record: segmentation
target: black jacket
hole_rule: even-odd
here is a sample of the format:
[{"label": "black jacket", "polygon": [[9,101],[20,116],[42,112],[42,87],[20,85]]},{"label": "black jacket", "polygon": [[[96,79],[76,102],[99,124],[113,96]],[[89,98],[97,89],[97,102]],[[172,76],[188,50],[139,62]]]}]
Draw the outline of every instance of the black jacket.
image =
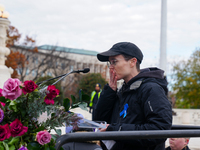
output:
[{"label": "black jacket", "polygon": [[[167,82],[164,76],[164,71],[156,68],[148,68],[142,70],[138,75],[133,78],[126,84],[124,83],[121,89],[116,92],[111,89],[109,85],[105,85],[100,98],[97,104],[95,112],[94,120],[102,121],[106,121],[110,125],[107,127],[107,131],[124,131],[147,130],[166,130],[171,129],[172,121],[172,110],[171,105],[169,101],[166,96],[167,92]],[[115,148],[113,149],[133,150],[152,150],[157,149],[161,150],[164,149],[164,143],[166,139],[140,139],[136,140],[124,140],[116,141]],[[120,116],[120,112],[124,110],[124,105],[128,106],[127,113],[125,113]]]},{"label": "black jacket", "polygon": [[[190,150],[188,146],[187,146],[182,149],[183,150]],[[164,150],[172,150],[170,149],[172,148],[168,147]]]}]

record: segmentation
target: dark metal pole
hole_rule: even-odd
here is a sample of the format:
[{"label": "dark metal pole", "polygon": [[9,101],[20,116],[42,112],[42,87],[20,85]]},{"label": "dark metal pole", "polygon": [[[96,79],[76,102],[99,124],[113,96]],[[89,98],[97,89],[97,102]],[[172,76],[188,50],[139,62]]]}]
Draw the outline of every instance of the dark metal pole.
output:
[{"label": "dark metal pole", "polygon": [[95,140],[111,140],[138,139],[151,139],[166,138],[170,138],[175,137],[173,138],[184,137],[200,137],[200,130],[149,130],[147,131],[125,131],[101,132],[84,132],[78,133],[80,132],[66,134],[61,136],[57,139],[56,146],[55,145],[56,150],[59,150],[63,144],[70,142],[79,142]]},{"label": "dark metal pole", "polygon": [[172,126],[171,130],[175,130],[179,129],[177,130],[182,129],[189,129],[187,130],[192,129],[200,129],[200,126],[188,125],[172,125]]}]

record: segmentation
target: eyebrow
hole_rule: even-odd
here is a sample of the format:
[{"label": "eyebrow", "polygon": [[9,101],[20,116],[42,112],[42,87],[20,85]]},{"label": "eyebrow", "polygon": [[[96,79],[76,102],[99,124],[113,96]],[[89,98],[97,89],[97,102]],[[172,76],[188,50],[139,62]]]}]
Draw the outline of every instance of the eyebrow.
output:
[{"label": "eyebrow", "polygon": [[112,57],[112,59],[111,57],[109,61],[112,60],[119,60],[114,57]]}]

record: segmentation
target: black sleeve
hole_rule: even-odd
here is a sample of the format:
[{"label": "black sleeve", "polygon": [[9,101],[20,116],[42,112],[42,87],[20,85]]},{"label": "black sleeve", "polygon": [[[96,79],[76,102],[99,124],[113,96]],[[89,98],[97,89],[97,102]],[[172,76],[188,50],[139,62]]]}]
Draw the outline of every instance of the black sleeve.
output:
[{"label": "black sleeve", "polygon": [[105,122],[110,123],[110,119],[112,115],[112,112],[115,101],[117,97],[116,92],[117,91],[112,90],[108,84],[104,86],[104,88],[101,93],[100,97],[98,101],[94,112],[95,112],[94,116],[94,120],[99,121],[107,121]]}]

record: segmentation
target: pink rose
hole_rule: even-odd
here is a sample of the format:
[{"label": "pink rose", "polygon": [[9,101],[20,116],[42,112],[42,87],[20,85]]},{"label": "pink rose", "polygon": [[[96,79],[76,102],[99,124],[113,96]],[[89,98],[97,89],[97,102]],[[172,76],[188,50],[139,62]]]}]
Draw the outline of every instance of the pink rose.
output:
[{"label": "pink rose", "polygon": [[44,102],[48,105],[52,105],[50,104],[54,105],[54,100],[52,99],[48,99],[48,96],[47,98],[46,96]]},{"label": "pink rose", "polygon": [[7,124],[3,125],[5,126],[0,125],[0,141],[4,141],[4,140],[9,138],[11,135],[9,128],[9,125]]},{"label": "pink rose", "polygon": [[49,85],[47,89],[47,93],[46,94],[48,98],[48,99],[52,99],[56,97],[58,94],[59,96],[59,92],[61,92],[57,89],[56,88],[54,85]]},{"label": "pink rose", "polygon": [[10,129],[12,137],[21,136],[25,134],[28,130],[28,127],[23,126],[23,124],[17,119],[15,119],[10,125],[11,128]]},{"label": "pink rose", "polygon": [[2,92],[3,90],[0,88],[0,97],[4,96],[2,94]]},{"label": "pink rose", "polygon": [[36,138],[37,142],[42,145],[49,143],[51,140],[51,134],[45,130],[46,131],[41,131],[37,133]]},{"label": "pink rose", "polygon": [[25,81],[24,83],[24,87],[22,89],[23,93],[25,94],[33,92],[38,86],[38,85],[34,83],[36,82],[34,82],[30,80],[31,81]]},{"label": "pink rose", "polygon": [[9,100],[13,100],[19,97],[22,93],[22,89],[20,87],[21,83],[22,84],[20,80],[18,79],[14,79],[10,78],[4,83],[3,92],[2,90],[2,95],[6,98],[11,99]]}]

